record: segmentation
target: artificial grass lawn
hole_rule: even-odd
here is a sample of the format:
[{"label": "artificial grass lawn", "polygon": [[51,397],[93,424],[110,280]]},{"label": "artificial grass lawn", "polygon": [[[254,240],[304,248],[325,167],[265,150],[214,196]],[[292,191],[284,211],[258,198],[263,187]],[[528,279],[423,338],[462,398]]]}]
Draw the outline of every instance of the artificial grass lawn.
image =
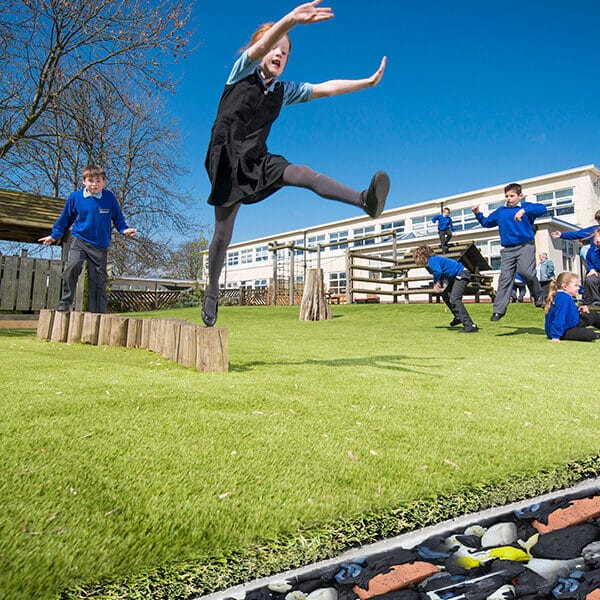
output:
[{"label": "artificial grass lawn", "polygon": [[[0,450],[2,458],[0,489],[0,596],[10,598],[46,598],[63,590],[63,597],[151,597],[185,597],[205,590],[206,581],[228,584],[227,568],[211,578],[211,569],[234,556],[242,563],[264,555],[263,570],[287,566],[257,549],[292,542],[291,562],[307,558],[300,541],[339,522],[352,523],[352,542],[363,542],[371,536],[355,525],[372,514],[394,519],[395,511],[432,499],[425,522],[445,515],[440,498],[476,496],[485,488],[505,489],[506,500],[515,499],[543,471],[541,490],[578,477],[564,472],[565,465],[577,460],[598,465],[600,410],[595,394],[600,343],[549,342],[542,333],[543,313],[531,305],[511,305],[503,321],[490,324],[491,305],[468,305],[482,332],[464,336],[446,326],[452,317],[442,305],[332,306],[334,319],[323,322],[299,322],[295,307],[221,307],[218,326],[229,328],[229,373],[200,373],[169,362],[147,351],[37,342],[34,332],[0,331]],[[199,321],[199,309],[180,309],[151,314]],[[321,559],[331,548],[319,548],[318,534],[309,555]]]}]

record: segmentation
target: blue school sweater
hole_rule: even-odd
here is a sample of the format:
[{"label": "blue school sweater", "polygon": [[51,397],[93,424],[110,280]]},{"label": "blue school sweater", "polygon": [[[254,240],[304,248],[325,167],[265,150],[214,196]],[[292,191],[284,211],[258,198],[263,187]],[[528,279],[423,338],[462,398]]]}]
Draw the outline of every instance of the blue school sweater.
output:
[{"label": "blue school sweater", "polygon": [[[506,205],[498,208],[487,217],[483,216],[482,212],[476,213],[476,218],[483,227],[490,228],[498,226],[502,246],[507,247],[516,246],[534,240],[535,233],[533,226],[535,218],[545,215],[547,211],[545,205],[526,202],[522,202],[518,205],[510,208]],[[514,219],[515,214],[521,209],[526,210],[520,222]]]},{"label": "blue school sweater", "polygon": [[593,269],[600,273],[600,248],[596,246],[592,243],[586,255],[587,271],[588,272]]},{"label": "blue school sweater", "polygon": [[598,225],[595,225],[585,228],[572,232],[561,232],[561,239],[568,240],[574,240],[583,239],[591,237],[594,233],[600,226]]},{"label": "blue school sweater", "polygon": [[433,284],[438,283],[445,279],[449,281],[454,279],[466,269],[463,264],[455,260],[435,255],[433,255],[428,258],[428,268],[433,275]]},{"label": "blue school sweater", "polygon": [[562,337],[566,331],[578,325],[580,318],[579,312],[574,300],[568,293],[563,290],[559,290],[556,294],[553,300],[549,311],[545,316],[545,330],[546,334],[549,339],[558,339]]},{"label": "blue school sweater", "polygon": [[450,229],[451,231],[455,231],[455,228],[452,222],[452,218],[449,216],[447,217],[442,214],[438,214],[433,217],[432,220],[433,223],[438,223],[438,231],[444,231]]},{"label": "blue school sweater", "polygon": [[72,225],[72,235],[81,239],[86,242],[102,248],[109,248],[113,223],[117,230],[121,233],[128,228],[119,204],[113,193],[107,190],[103,190],[100,200],[93,196],[84,197],[82,189],[70,194],[60,215],[52,228],[51,237],[56,240],[60,239]]}]

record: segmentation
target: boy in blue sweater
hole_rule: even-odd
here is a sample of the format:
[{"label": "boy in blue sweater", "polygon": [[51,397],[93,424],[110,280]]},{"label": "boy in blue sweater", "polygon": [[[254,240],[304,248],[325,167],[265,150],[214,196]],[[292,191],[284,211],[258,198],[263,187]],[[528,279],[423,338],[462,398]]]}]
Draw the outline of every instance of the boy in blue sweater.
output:
[{"label": "boy in blue sweater", "polygon": [[498,227],[502,247],[501,254],[501,268],[491,321],[499,321],[504,315],[510,299],[516,273],[520,274],[528,287],[537,307],[543,307],[544,303],[542,289],[536,275],[536,262],[534,238],[534,219],[546,215],[546,206],[539,204],[524,202],[521,185],[517,183],[511,183],[504,188],[505,200],[505,205],[495,210],[487,217],[483,216],[477,205],[472,209],[477,219],[482,226],[487,228]]},{"label": "boy in blue sweater", "polygon": [[575,300],[579,287],[579,278],[575,273],[563,272],[554,280],[550,284],[548,297],[546,301],[545,314],[545,332],[550,341],[557,342],[561,340],[582,341],[592,341],[600,338],[600,332],[589,329],[590,325],[600,329],[600,316],[586,306],[577,307]]},{"label": "boy in blue sweater", "polygon": [[440,239],[441,248],[443,253],[448,253],[448,245],[452,237],[452,235],[455,230],[450,213],[450,208],[444,207],[441,214],[436,215],[431,219],[434,224],[437,222],[439,239]]},{"label": "boy in blue sweater", "polygon": [[600,306],[600,228],[597,228],[593,235],[589,249],[586,255],[587,271],[584,283],[584,303],[588,305]]},{"label": "boy in blue sweater", "polygon": [[[454,316],[450,326],[455,326],[462,323],[464,327],[460,333],[474,333],[479,331],[477,326],[473,322],[462,301],[463,294],[467,285],[471,278],[471,273],[463,264],[455,260],[435,255],[430,247],[426,245],[421,245],[413,250],[413,259],[418,266],[426,267],[433,275],[433,286],[435,291],[441,294],[442,298]],[[445,279],[447,285],[442,291],[442,286]]]},{"label": "boy in blue sweater", "polygon": [[123,235],[133,237],[136,233],[136,229],[128,227],[118,202],[113,193],[105,189],[106,179],[102,166],[90,165],[83,170],[82,177],[84,189],[71,193],[66,202],[61,214],[55,223],[50,235],[39,239],[43,244],[50,245],[60,239],[71,226],[73,239],[69,252],[69,259],[62,277],[62,294],[58,307],[59,311],[70,311],[78,279],[86,260],[88,267],[88,311],[98,313],[105,313],[107,306],[107,259],[113,225]]}]

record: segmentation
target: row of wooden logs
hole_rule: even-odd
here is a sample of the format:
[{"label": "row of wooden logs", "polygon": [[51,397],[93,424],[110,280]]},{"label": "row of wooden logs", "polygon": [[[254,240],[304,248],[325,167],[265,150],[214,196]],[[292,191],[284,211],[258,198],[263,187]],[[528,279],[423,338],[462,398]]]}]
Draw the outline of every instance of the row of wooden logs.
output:
[{"label": "row of wooden logs", "polygon": [[75,311],[65,312],[44,309],[40,311],[37,332],[37,339],[55,342],[78,343],[135,348],[145,348],[186,367],[194,367],[199,371],[223,372],[228,370],[228,330],[219,328],[205,328],[183,320],[150,318],[146,319],[128,317],[112,314],[101,314]]}]

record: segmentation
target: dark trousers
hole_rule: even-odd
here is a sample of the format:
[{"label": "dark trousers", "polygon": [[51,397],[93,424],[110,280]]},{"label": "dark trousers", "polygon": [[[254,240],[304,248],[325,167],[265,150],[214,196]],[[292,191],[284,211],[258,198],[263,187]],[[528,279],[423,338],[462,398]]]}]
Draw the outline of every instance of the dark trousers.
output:
[{"label": "dark trousers", "polygon": [[88,277],[88,311],[96,313],[106,313],[108,299],[106,290],[107,284],[107,263],[108,249],[99,247],[88,243],[74,236],[69,252],[68,262],[62,276],[62,292],[60,303],[63,307],[71,307],[74,297],[78,280],[85,261],[87,261]]},{"label": "dark trousers", "polygon": [[469,327],[474,324],[462,301],[463,296],[467,285],[471,278],[471,274],[466,268],[461,274],[454,279],[448,282],[448,284],[441,294],[442,298],[455,317],[458,318],[465,327]]},{"label": "dark trousers", "polygon": [[584,313],[580,315],[580,320],[578,325],[566,331],[560,339],[572,341],[592,341],[599,338],[597,332],[588,327],[592,326],[600,330],[600,315],[595,311],[591,311],[588,313]]},{"label": "dark trousers", "polygon": [[586,277],[584,283],[584,300],[585,304],[596,304],[600,303],[600,275],[590,275]]},{"label": "dark trousers", "polygon": [[451,239],[453,234],[451,229],[444,230],[438,230],[438,233],[442,250],[444,252],[448,252],[448,244]]}]

